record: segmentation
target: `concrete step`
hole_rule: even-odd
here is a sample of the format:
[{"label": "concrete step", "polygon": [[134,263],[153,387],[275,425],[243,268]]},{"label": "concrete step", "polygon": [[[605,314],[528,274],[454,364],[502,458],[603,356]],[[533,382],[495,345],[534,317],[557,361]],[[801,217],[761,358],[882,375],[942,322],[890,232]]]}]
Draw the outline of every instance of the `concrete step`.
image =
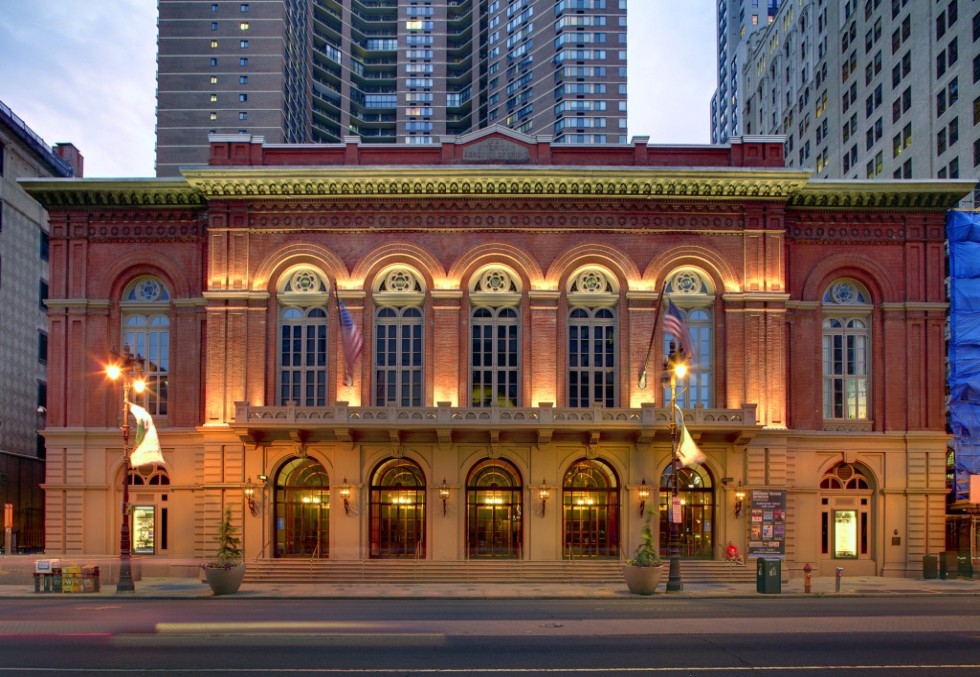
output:
[{"label": "concrete step", "polygon": [[[545,583],[573,580],[606,583],[622,580],[621,562],[615,560],[505,561],[484,561],[478,560],[440,561],[407,559],[347,560],[278,558],[253,560],[247,563],[245,580],[249,582],[348,584],[368,583],[372,584],[505,583]],[[681,572],[683,581],[694,583],[755,582],[755,562],[740,566],[723,561],[681,560]]]}]

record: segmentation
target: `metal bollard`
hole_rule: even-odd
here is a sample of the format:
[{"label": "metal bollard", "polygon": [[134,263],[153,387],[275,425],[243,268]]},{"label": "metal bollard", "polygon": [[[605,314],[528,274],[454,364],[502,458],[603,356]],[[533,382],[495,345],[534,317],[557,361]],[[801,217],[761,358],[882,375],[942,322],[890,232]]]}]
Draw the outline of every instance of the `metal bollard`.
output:
[{"label": "metal bollard", "polygon": [[836,570],[835,588],[835,592],[841,592],[841,580],[843,575],[843,571],[844,571],[842,567],[837,567]]},{"label": "metal bollard", "polygon": [[806,563],[803,568],[804,574],[804,593],[811,593],[812,573],[812,567],[810,563]]}]

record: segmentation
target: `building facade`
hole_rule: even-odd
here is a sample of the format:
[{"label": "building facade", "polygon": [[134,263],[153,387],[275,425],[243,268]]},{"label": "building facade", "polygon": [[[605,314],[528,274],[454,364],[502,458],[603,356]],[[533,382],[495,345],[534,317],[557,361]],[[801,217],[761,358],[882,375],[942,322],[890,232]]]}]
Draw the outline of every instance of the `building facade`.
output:
[{"label": "building facade", "polygon": [[19,178],[82,176],[82,158],[70,144],[61,144],[54,151],[8,107],[0,101],[0,413],[0,506],[3,510],[0,537],[0,551],[7,553],[40,550],[44,544],[44,498],[40,486],[44,479],[44,443],[39,431],[43,429],[46,409],[47,320],[46,316],[49,278],[49,232],[46,212],[16,183]]},{"label": "building facade", "polygon": [[980,10],[973,1],[955,0],[940,2],[911,2],[907,0],[876,0],[837,2],[808,0],[784,3],[769,28],[750,43],[745,72],[745,94],[740,112],[746,134],[785,134],[787,165],[813,169],[818,177],[858,179],[978,178],[980,159]]},{"label": "building facade", "polygon": [[[846,561],[849,574],[920,575],[923,555],[942,550],[945,506],[944,329],[943,245],[945,211],[970,189],[964,182],[822,182],[784,167],[782,138],[739,138],[727,146],[662,148],[645,143],[578,148],[495,128],[452,139],[438,146],[380,147],[352,138],[327,146],[280,146],[237,135],[212,138],[209,167],[185,169],[178,179],[31,181],[24,185],[52,214],[49,391],[47,430],[47,551],[72,556],[115,553],[124,466],[120,387],[100,375],[114,348],[138,352],[151,387],[137,399],[156,419],[166,464],[133,469],[130,490],[135,551],[153,560],[205,557],[224,507],[231,507],[250,559],[617,560],[634,548],[650,513],[665,552],[673,491],[681,498],[679,542],[685,559],[722,559],[729,540],[751,556],[775,546],[793,573],[807,562],[826,575]],[[661,369],[672,340],[659,318],[667,298],[690,327],[694,356],[675,393],[684,423],[706,456],[702,465],[674,473],[669,390]]]},{"label": "building facade", "polygon": [[458,135],[497,124],[530,134],[545,134],[560,143],[626,143],[626,0],[460,0],[446,3],[427,0],[318,1],[304,0],[161,0],[159,7],[157,139],[157,176],[177,176],[181,165],[207,164],[209,133],[264,136],[269,143],[331,143],[356,134],[366,143],[434,144],[444,135]]}]

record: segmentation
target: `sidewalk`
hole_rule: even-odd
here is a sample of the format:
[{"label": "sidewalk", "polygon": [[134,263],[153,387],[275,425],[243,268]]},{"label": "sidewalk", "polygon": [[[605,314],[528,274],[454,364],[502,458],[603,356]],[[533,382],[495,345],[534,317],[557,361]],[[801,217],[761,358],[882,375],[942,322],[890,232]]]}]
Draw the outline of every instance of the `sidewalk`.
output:
[{"label": "sidewalk", "polygon": [[[468,584],[340,584],[252,583],[246,581],[238,593],[217,599],[277,599],[281,598],[386,599],[398,598],[413,599],[634,599],[639,600],[652,598],[629,594],[625,583],[567,583],[545,584],[538,583]],[[735,583],[685,584],[683,592],[665,593],[663,582],[653,597],[665,598],[750,597],[777,599],[781,597],[876,596],[980,596],[980,580],[968,579],[933,580],[873,577],[844,577],[840,581],[840,593],[836,589],[836,577],[812,578],[811,593],[804,593],[803,579],[783,580],[780,593],[759,594],[754,584]],[[178,599],[215,598],[207,584],[193,578],[146,578],[135,582],[135,593],[116,594],[115,585],[107,584],[98,592],[82,593],[34,593],[32,584],[0,584],[0,597],[78,599],[111,597],[115,598]]]}]

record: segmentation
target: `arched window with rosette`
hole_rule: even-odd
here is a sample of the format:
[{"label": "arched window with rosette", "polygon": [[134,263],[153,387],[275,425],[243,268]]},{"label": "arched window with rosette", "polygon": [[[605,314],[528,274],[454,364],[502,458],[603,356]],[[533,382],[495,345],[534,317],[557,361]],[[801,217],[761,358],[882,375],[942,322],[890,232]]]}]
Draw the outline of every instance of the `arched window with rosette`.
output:
[{"label": "arched window with rosette", "polygon": [[520,403],[521,333],[519,318],[519,307],[521,295],[516,276],[502,267],[489,267],[481,270],[474,276],[469,289],[471,312],[470,319],[471,407],[488,407],[492,406],[515,407]]},{"label": "arched window with rosette", "polygon": [[[713,361],[714,345],[714,314],[715,292],[711,279],[701,271],[691,268],[684,268],[675,272],[668,278],[665,288],[665,294],[678,310],[691,335],[693,354],[688,356],[688,372],[676,390],[676,404],[682,408],[688,408],[699,404],[705,407],[714,407]],[[663,338],[663,355],[668,356],[671,342],[680,346],[680,339],[665,331]],[[664,403],[670,400],[669,386],[664,386]],[[666,312],[666,302],[661,312]]]},{"label": "arched window with rosette", "polygon": [[404,407],[419,407],[423,406],[424,386],[423,382],[424,368],[424,290],[419,277],[414,271],[404,267],[395,267],[379,275],[374,291],[375,314],[374,385],[374,404],[378,406],[394,405]]},{"label": "arched window with rosette", "polygon": [[317,271],[308,267],[300,267],[291,270],[282,276],[277,292],[279,308],[278,375],[278,404],[283,405],[293,401],[299,406],[327,406],[328,345],[328,327],[327,318],[328,286],[324,277]]},{"label": "arched window with rosette", "polygon": [[823,385],[823,405],[824,419],[836,419],[865,420],[869,419],[871,317],[872,307],[870,294],[861,284],[853,280],[843,279],[834,282],[827,288],[822,298],[823,310],[822,351]]},{"label": "arched window with rosette", "polygon": [[616,305],[619,299],[613,276],[606,271],[593,267],[587,267],[570,276],[567,292],[569,310],[568,317],[568,348],[567,395],[569,407],[589,407],[598,404],[608,407],[618,406],[617,372],[618,368],[618,353]]},{"label": "arched window with rosette", "polygon": [[143,393],[132,393],[133,401],[142,406],[154,417],[166,417],[168,410],[168,400],[170,363],[169,346],[171,295],[168,289],[158,278],[151,276],[141,276],[133,281],[125,288],[120,305],[121,309],[123,344],[129,347],[131,353],[142,359],[142,370],[146,385]]}]

